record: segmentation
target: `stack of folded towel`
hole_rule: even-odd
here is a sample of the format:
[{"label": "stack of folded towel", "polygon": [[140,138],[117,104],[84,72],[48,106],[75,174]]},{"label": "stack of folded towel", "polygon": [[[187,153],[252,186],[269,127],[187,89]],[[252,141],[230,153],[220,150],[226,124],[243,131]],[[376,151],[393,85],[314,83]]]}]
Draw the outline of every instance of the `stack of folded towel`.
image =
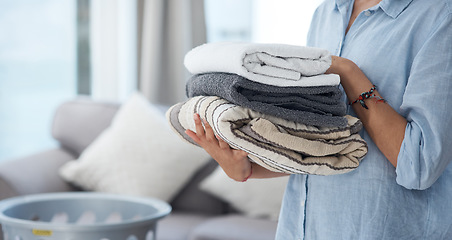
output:
[{"label": "stack of folded towel", "polygon": [[187,82],[186,88],[188,100],[174,105],[167,111],[167,118],[173,128],[183,139],[196,145],[185,133],[185,129],[196,130],[193,118],[193,113],[199,113],[212,127],[215,133],[233,147],[248,152],[251,160],[270,170],[279,172],[330,175],[348,172],[358,167],[361,160],[367,153],[367,145],[357,132],[363,127],[359,119],[346,115],[345,103],[341,100],[342,94],[338,87],[340,80],[338,75],[324,74],[331,64],[331,57],[328,51],[322,49],[280,44],[266,44],[231,42],[205,44],[192,49],[185,57],[185,66],[193,75]]}]

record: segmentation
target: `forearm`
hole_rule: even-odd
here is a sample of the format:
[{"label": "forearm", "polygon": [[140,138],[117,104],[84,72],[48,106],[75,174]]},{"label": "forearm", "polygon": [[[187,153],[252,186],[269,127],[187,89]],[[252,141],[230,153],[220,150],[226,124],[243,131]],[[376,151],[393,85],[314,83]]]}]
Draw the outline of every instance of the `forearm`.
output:
[{"label": "forearm", "polygon": [[[407,123],[406,119],[396,112],[390,105],[374,99],[367,99],[364,103],[368,106],[368,110],[358,103],[352,105],[355,112],[362,122],[367,132],[379,149],[394,166],[397,166],[397,159],[404,136]],[[349,60],[342,58],[333,56],[333,62],[331,67],[327,72],[339,74],[341,78],[341,83],[350,102],[354,101],[363,92],[369,91],[372,88],[373,84],[355,64]],[[377,96],[385,98],[379,94],[378,89],[372,93]]]},{"label": "forearm", "polygon": [[290,175],[286,173],[274,172],[269,170],[255,163],[252,163],[252,167],[253,171],[251,176],[249,177],[252,178],[260,179],[265,178],[269,178],[286,176]]}]

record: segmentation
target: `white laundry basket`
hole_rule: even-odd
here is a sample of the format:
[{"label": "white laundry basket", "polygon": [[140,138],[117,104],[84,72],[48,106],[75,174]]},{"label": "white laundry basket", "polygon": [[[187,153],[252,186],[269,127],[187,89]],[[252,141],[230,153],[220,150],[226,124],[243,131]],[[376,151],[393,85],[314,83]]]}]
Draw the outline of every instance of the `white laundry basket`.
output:
[{"label": "white laundry basket", "polygon": [[155,239],[155,232],[157,221],[170,213],[171,209],[170,205],[158,199],[137,197],[98,193],[81,192],[79,193],[55,193],[31,195],[12,198],[0,201],[0,222],[2,226],[5,240],[124,240],[136,240]]}]

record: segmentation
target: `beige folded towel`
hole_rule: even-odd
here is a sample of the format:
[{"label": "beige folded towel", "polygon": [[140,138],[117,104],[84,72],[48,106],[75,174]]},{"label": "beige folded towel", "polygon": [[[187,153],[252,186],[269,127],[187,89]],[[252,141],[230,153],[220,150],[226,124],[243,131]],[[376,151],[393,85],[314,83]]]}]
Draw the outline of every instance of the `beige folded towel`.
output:
[{"label": "beige folded towel", "polygon": [[250,109],[235,105],[217,96],[197,96],[189,99],[185,102],[174,105],[168,110],[166,115],[169,122],[174,131],[187,141],[197,145],[185,133],[186,128],[196,132],[193,116],[196,112],[211,125],[215,133],[224,140],[232,147],[248,152],[251,160],[272,171],[290,173],[297,173],[323,175],[330,175],[344,173],[351,171],[359,166],[360,160],[367,154],[367,145],[357,132],[363,127],[360,120],[351,116],[345,116],[348,122],[347,127],[315,127],[302,124],[257,112]]}]

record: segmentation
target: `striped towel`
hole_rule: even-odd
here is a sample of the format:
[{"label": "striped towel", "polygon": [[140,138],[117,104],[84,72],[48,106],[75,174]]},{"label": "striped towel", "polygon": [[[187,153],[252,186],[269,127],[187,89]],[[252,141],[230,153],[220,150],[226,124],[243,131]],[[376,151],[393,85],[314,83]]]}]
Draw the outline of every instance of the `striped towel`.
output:
[{"label": "striped towel", "polygon": [[331,64],[331,55],[327,50],[318,48],[281,44],[246,43],[244,42],[217,42],[213,43],[207,43],[194,48],[185,55],[184,64],[188,71],[193,74],[197,74],[211,72],[221,72],[234,73],[249,79],[249,80],[276,86],[337,86],[340,82],[338,76],[334,74],[324,74]]},{"label": "striped towel", "polygon": [[229,144],[233,148],[245,150],[251,160],[268,169],[275,172],[329,175],[345,173],[357,168],[361,160],[367,154],[367,143],[359,136],[358,132],[362,127],[360,120],[351,116],[345,116],[348,122],[347,127],[334,127],[330,128],[309,126],[286,120],[270,115],[263,114],[231,103],[217,96],[198,96],[174,105],[167,111],[166,116],[173,130],[184,140],[196,145],[185,133],[186,128],[196,132],[193,116],[196,112],[211,125],[215,133]]}]

